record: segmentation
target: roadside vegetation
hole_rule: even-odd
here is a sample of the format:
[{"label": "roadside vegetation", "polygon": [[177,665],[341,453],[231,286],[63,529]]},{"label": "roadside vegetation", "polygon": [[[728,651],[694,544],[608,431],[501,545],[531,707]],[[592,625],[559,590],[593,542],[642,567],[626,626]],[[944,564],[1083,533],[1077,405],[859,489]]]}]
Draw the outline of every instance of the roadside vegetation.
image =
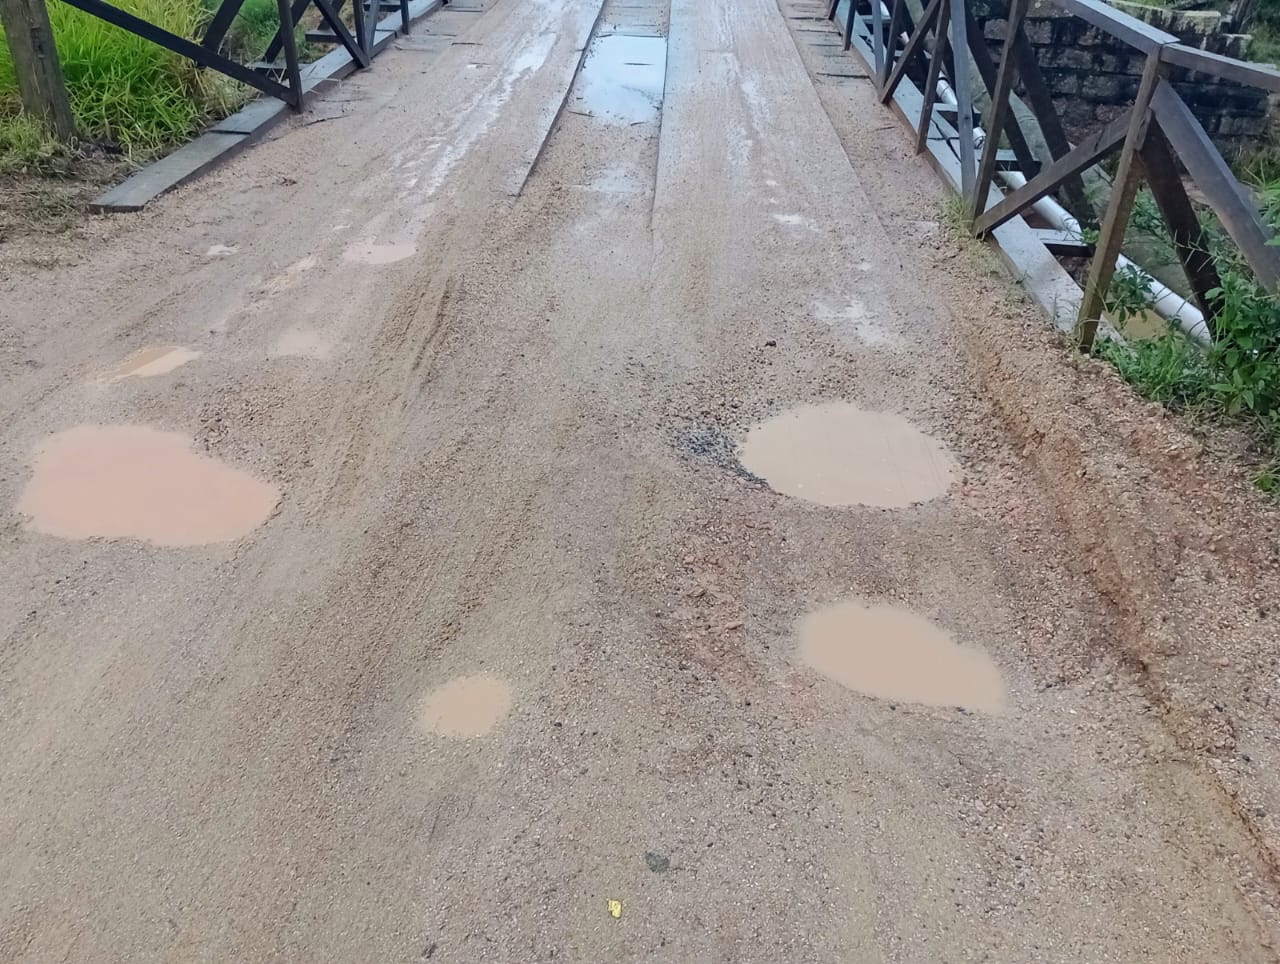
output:
[{"label": "roadside vegetation", "polygon": [[[0,30],[0,240],[28,233],[58,233],[70,225],[86,200],[127,169],[147,161],[189,138],[205,125],[237,109],[253,92],[215,71],[198,69],[193,63],[161,47],[55,0],[47,6],[79,135],[77,142],[63,145],[49,134],[41,121],[22,113],[9,46]],[[244,64],[260,59],[279,24],[275,0],[247,0],[223,42],[222,53]],[[219,0],[113,0],[114,4],[176,34],[192,38],[202,36]]]},{"label": "roadside vegetation", "polygon": [[[1244,430],[1257,465],[1255,481],[1259,487],[1280,497],[1280,294],[1267,290],[1255,277],[1211,211],[1200,212],[1212,256],[1223,285],[1210,294],[1219,304],[1216,339],[1206,349],[1190,339],[1174,324],[1154,336],[1098,340],[1097,349],[1144,396],[1210,425],[1221,424]],[[1241,165],[1240,176],[1255,192],[1267,223],[1280,230],[1280,146],[1271,146]],[[1108,297],[1109,312],[1124,334],[1127,322],[1151,306],[1151,292],[1138,272],[1117,272]],[[1172,260],[1172,245],[1149,195],[1144,192],[1136,205],[1131,234],[1144,249]]]}]

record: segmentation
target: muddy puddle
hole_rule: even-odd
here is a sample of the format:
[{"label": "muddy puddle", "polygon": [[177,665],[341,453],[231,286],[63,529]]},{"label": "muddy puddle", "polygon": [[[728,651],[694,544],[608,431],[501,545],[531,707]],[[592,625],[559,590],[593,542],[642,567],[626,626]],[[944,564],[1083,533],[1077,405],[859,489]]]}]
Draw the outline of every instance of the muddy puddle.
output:
[{"label": "muddy puddle", "polygon": [[849,403],[836,402],[796,407],[752,428],[738,450],[740,461],[748,472],[766,481],[775,491],[827,506],[865,506],[899,508],[945,495],[954,477],[954,463],[942,444],[915,428],[908,420],[894,413],[865,411]]},{"label": "muddy puddle", "polygon": [[477,674],[455,679],[430,692],[422,702],[420,709],[420,721],[426,729],[439,735],[457,738],[470,738],[482,736],[491,731],[509,712],[512,701],[511,687],[506,681],[488,674]]},{"label": "muddy puddle", "polygon": [[269,357],[302,357],[318,359],[327,359],[332,353],[334,346],[332,341],[327,334],[309,326],[301,325],[293,325],[282,332],[269,349]]},{"label": "muddy puddle", "polygon": [[387,265],[407,259],[416,253],[416,247],[413,243],[405,242],[384,243],[364,242],[355,242],[346,248],[343,256],[345,261],[373,265]]},{"label": "muddy puddle", "polygon": [[591,44],[578,78],[573,105],[576,110],[613,123],[634,124],[656,119],[664,94],[666,58],[666,39],[661,37],[613,34],[597,37]]},{"label": "muddy puddle", "polygon": [[21,494],[15,509],[29,517],[29,529],[66,539],[135,539],[161,546],[180,547],[231,541],[247,535],[269,517],[281,497],[277,487],[213,458],[196,452],[185,435],[137,425],[81,425],[50,437],[35,449],[32,476]]},{"label": "muddy puddle", "polygon": [[990,714],[1002,714],[1007,708],[1006,690],[999,669],[983,650],[957,644],[949,633],[929,620],[905,609],[858,600],[837,603],[809,614],[801,621],[799,652],[804,663],[846,688],[883,700],[939,707],[957,707]]},{"label": "muddy puddle", "polygon": [[113,382],[132,377],[143,378],[152,377],[167,373],[199,357],[201,353],[181,346],[159,346],[144,349],[134,354],[106,373],[104,381]]}]

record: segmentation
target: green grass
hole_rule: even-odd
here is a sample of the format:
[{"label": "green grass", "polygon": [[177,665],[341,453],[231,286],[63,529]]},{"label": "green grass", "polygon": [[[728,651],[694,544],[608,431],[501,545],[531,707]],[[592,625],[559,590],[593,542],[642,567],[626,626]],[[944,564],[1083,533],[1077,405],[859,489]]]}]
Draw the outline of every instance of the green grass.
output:
[{"label": "green grass", "polygon": [[[49,13],[78,128],[88,139],[112,143],[131,155],[150,155],[189,136],[211,118],[223,114],[244,96],[234,85],[214,71],[199,71],[193,64],[159,46],[62,3],[50,3]],[[185,38],[198,36],[209,15],[200,0],[117,0],[118,6]],[[19,112],[16,79],[8,48],[0,34],[0,114],[11,118]]]},{"label": "green grass", "polygon": [[1280,495],[1280,362],[1280,296],[1267,291],[1241,264],[1237,253],[1215,244],[1213,251],[1223,285],[1209,295],[1218,303],[1217,330],[1212,346],[1203,350],[1173,325],[1159,338],[1140,340],[1099,340],[1096,352],[1111,362],[1139,394],[1177,411],[1193,413],[1206,424],[1219,423],[1243,428],[1251,437],[1262,468],[1254,479],[1259,488]]},{"label": "green grass", "polygon": [[68,173],[75,152],[54,138],[42,121],[20,114],[0,116],[0,176],[31,175],[56,176]]}]

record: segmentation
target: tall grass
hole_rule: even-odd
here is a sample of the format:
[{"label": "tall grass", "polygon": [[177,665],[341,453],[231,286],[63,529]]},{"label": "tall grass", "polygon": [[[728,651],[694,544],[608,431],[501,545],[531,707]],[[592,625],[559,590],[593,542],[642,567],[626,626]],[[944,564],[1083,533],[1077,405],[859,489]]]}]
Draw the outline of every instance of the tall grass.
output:
[{"label": "tall grass", "polygon": [[[248,62],[260,58],[280,27],[276,0],[246,0],[223,40],[223,51],[227,56],[242,62]],[[210,16],[219,4],[220,0],[201,0]],[[297,38],[301,46],[301,31]]]},{"label": "tall grass", "polygon": [[[210,118],[226,112],[242,96],[230,82],[214,71],[199,71],[194,64],[149,41],[90,16],[64,3],[49,3],[49,13],[77,124],[84,136],[115,143],[130,154],[151,154],[190,135]],[[201,0],[115,0],[116,5],[182,37],[195,38],[203,28],[209,14]],[[0,34],[0,115],[18,113],[16,78],[7,45]]]},{"label": "tall grass", "polygon": [[52,136],[42,121],[22,114],[11,116],[0,115],[0,176],[27,174],[53,175],[67,173],[72,157],[71,150]]}]

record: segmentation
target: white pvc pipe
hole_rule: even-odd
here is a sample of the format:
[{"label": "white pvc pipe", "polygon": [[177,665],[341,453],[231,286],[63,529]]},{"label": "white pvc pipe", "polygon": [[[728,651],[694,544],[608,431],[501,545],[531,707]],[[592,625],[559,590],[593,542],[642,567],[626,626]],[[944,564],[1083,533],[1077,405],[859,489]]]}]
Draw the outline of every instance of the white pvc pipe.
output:
[{"label": "white pvc pipe", "polygon": [[[1145,279],[1152,296],[1152,308],[1166,320],[1177,321],[1181,329],[1200,344],[1209,345],[1211,338],[1203,314],[1194,304],[1152,276],[1143,268],[1121,254],[1117,259],[1117,268],[1132,267]],[[1076,239],[1082,239],[1082,228],[1077,219],[1050,197],[1044,196],[1032,205],[1048,222]],[[1020,172],[1002,171],[997,174],[1012,191],[1026,185],[1026,179]],[[937,89],[939,97],[950,104],[956,105],[955,93],[945,79],[939,79]],[[985,133],[979,127],[975,132],[975,143],[980,145],[985,139]]]},{"label": "white pvc pipe", "polygon": [[[1121,254],[1117,259],[1117,268],[1131,267],[1135,269],[1146,279],[1152,298],[1152,308],[1166,320],[1176,320],[1181,328],[1192,338],[1203,344],[1209,344],[1210,337],[1202,312],[1191,302],[1153,277],[1139,265]],[[1035,202],[1033,206],[1047,221],[1077,239],[1082,237],[1081,225],[1068,211],[1047,195]],[[1012,190],[1016,190],[1026,184],[1026,179],[1020,172],[1006,171],[997,174]]]}]

